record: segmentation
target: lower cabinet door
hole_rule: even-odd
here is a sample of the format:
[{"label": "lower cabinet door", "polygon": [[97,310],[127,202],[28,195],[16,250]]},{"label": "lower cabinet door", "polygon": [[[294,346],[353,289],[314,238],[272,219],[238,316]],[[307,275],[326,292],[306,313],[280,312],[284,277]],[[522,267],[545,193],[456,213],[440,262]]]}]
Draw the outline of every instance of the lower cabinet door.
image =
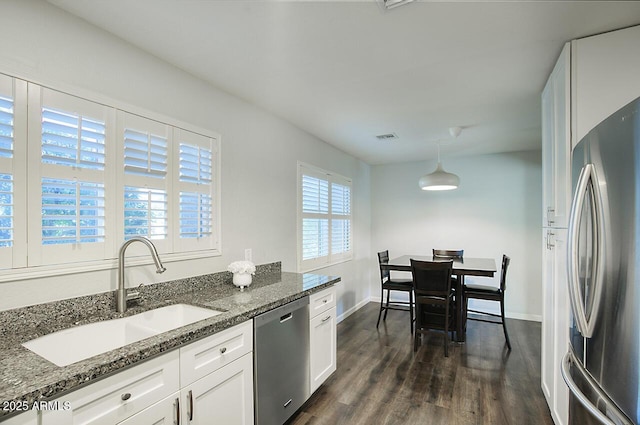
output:
[{"label": "lower cabinet door", "polygon": [[253,425],[254,421],[253,410],[253,353],[251,352],[213,372],[181,390],[181,407],[182,419],[181,424],[198,425],[220,424],[229,425]]},{"label": "lower cabinet door", "polygon": [[336,306],[314,317],[310,321],[310,392],[313,393],[336,369],[337,337]]},{"label": "lower cabinet door", "polygon": [[3,422],[0,416],[0,422],[2,422],[2,425],[38,425],[38,416],[36,411],[27,411],[12,417],[9,419]]},{"label": "lower cabinet door", "polygon": [[180,415],[180,393],[177,391],[174,395],[170,396],[119,423],[118,425],[140,425],[144,424],[163,425],[178,425],[182,423],[179,419]]}]

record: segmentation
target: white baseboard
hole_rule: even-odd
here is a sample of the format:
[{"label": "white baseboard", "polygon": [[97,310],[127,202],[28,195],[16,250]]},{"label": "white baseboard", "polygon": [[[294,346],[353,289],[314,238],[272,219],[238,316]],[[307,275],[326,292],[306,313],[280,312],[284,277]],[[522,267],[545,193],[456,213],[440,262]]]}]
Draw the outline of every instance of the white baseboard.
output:
[{"label": "white baseboard", "polygon": [[371,300],[372,299],[368,298],[362,301],[351,308],[347,310],[337,317],[337,323],[339,323],[361,308],[368,304]]}]

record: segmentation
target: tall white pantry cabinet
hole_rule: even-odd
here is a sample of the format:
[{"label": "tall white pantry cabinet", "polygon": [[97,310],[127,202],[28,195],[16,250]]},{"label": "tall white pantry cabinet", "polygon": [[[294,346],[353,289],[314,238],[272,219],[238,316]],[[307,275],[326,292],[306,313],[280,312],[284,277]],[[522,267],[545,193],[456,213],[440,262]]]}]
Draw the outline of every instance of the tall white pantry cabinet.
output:
[{"label": "tall white pantry cabinet", "polygon": [[571,149],[592,129],[603,120],[628,103],[640,96],[640,26],[632,27],[579,39],[566,43],[542,93],[543,226],[543,294],[541,376],[541,385],[554,421],[558,425],[567,425],[569,421],[568,414],[569,394],[560,372],[560,363],[569,346],[570,305],[568,297],[566,263],[567,231],[572,194],[571,181]]}]

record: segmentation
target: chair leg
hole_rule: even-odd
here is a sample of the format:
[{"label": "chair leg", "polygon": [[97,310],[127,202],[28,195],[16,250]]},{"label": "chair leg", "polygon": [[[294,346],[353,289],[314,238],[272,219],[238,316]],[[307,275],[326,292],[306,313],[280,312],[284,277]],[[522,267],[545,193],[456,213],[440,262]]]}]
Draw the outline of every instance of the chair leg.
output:
[{"label": "chair leg", "polygon": [[409,292],[410,303],[409,307],[410,315],[410,324],[411,334],[413,334],[414,330],[414,297],[413,290]]},{"label": "chair leg", "polygon": [[419,345],[421,335],[416,328],[416,331],[414,337],[414,347],[413,351],[416,352],[417,352]]},{"label": "chair leg", "polygon": [[445,320],[444,339],[444,347],[445,357],[448,357],[448,350],[449,330],[448,326],[449,322],[449,311],[447,307],[446,312]]},{"label": "chair leg", "polygon": [[386,306],[384,315],[383,320],[386,321],[387,314],[389,309],[390,295],[391,290],[387,290],[387,295]]},{"label": "chair leg", "polygon": [[379,326],[380,321],[382,313],[384,301],[384,289],[381,290],[381,295],[380,308],[376,326],[377,329]]},{"label": "chair leg", "polygon": [[505,317],[504,308],[504,297],[501,297],[500,302],[501,313],[502,319],[502,323],[505,337],[507,346],[510,352],[512,348],[510,342],[507,330]]}]

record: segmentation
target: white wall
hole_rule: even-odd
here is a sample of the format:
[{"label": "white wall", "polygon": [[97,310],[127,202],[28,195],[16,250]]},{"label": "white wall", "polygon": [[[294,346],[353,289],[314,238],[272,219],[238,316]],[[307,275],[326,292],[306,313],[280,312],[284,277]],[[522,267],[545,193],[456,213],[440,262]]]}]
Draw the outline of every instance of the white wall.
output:
[{"label": "white wall", "polygon": [[[0,45],[0,72],[120,107],[134,107],[211,130],[222,135],[222,256],[167,264],[167,272],[159,277],[149,267],[131,271],[129,277],[134,283],[174,279],[225,270],[230,261],[244,259],[244,248],[252,248],[255,263],[282,261],[283,271],[296,271],[296,164],[300,160],[351,178],[354,192],[355,257],[353,261],[318,271],[319,273],[340,275],[338,314],[344,315],[368,300],[370,275],[370,167],[267,112],[223,92],[44,2],[28,0],[2,0],[0,7],[5,37]],[[115,289],[115,270],[0,283],[0,310]]]},{"label": "white wall", "polygon": [[[419,178],[435,169],[435,161],[372,166],[372,268],[376,267],[378,251],[389,249],[391,257],[407,254],[431,255],[431,248],[465,249],[465,257],[495,257],[498,269],[503,252],[512,258],[507,278],[506,313],[510,317],[534,320],[541,319],[541,192],[541,151],[535,151],[466,157],[444,157],[443,161],[444,169],[459,175],[461,182],[459,190],[440,192],[423,192],[418,187]],[[372,275],[372,293],[379,298],[379,277]],[[492,282],[498,285],[499,273]]]}]

